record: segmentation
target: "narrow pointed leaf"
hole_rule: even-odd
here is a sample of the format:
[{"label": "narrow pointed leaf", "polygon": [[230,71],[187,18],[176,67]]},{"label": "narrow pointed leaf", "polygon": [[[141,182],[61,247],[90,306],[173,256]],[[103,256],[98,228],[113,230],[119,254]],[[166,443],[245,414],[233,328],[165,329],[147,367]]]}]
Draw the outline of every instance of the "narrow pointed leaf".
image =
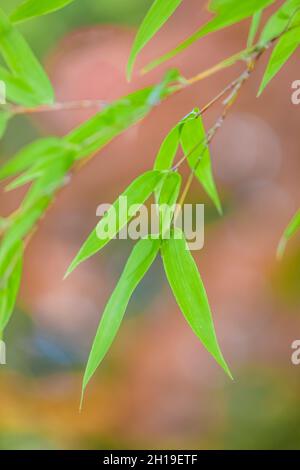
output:
[{"label": "narrow pointed leaf", "polygon": [[156,239],[147,238],[139,241],[134,248],[129,258],[119,281],[115,289],[106,306],[97,331],[92,347],[86,368],[83,381],[83,394],[88,383],[109,349],[117,333],[129,302],[134,291],[154,261],[158,253],[160,246],[160,241]]},{"label": "narrow pointed leaf", "polygon": [[212,11],[218,14],[212,19],[187,39],[181,43],[175,48],[160,58],[155,60],[143,69],[149,71],[166,61],[172,58],[186,49],[198,40],[207,35],[239,22],[244,19],[251,16],[256,12],[266,7],[274,2],[276,0],[245,0],[241,1],[233,0],[228,0],[221,2],[222,1],[213,2],[213,7]]},{"label": "narrow pointed leaf", "polygon": [[160,218],[160,232],[163,238],[169,233],[172,220],[176,204],[180,190],[182,181],[182,177],[179,173],[171,172],[166,177],[163,181],[159,194],[158,201],[159,212]]},{"label": "narrow pointed leaf", "polygon": [[[145,117],[158,102],[157,100],[163,100],[169,93],[169,83],[164,81],[162,87],[161,84],[143,89],[124,97],[108,106],[102,111],[70,133],[66,138],[69,143],[79,145],[81,150],[78,153],[77,158],[83,158],[102,148],[114,138]],[[155,94],[155,100],[152,98]]]},{"label": "narrow pointed leaf", "polygon": [[19,239],[15,244],[11,246],[10,250],[7,252],[5,257],[2,257],[0,267],[0,337],[2,337],[3,332],[10,318],[14,308],[20,284],[21,279],[23,256],[23,244]]},{"label": "narrow pointed leaf", "polygon": [[265,44],[275,38],[280,36],[286,29],[288,27],[295,26],[299,23],[300,17],[298,13],[299,7],[300,7],[299,0],[286,0],[283,4],[269,19],[266,24],[262,32],[259,40],[260,44]]},{"label": "narrow pointed leaf", "polygon": [[31,86],[23,79],[14,75],[5,68],[0,65],[0,80],[5,81],[6,89],[6,99],[11,102],[19,104],[30,107],[36,106],[40,104],[40,100],[39,96],[36,96],[35,92]]},{"label": "narrow pointed leaf", "polygon": [[7,65],[12,73],[29,85],[40,104],[51,104],[54,99],[53,89],[46,74],[23,37],[6,16],[2,9],[0,9],[0,34],[1,38],[0,45],[0,51]]},{"label": "narrow pointed leaf", "polygon": [[[160,181],[165,177],[165,173],[153,170],[143,174],[134,180],[131,184],[109,209],[89,236],[81,248],[73,261],[67,271],[66,276],[70,274],[78,265],[99,251],[112,239],[117,235],[122,228],[126,226],[129,221],[134,215],[133,213],[129,214],[129,209],[135,204],[137,213],[138,207],[142,205],[150,196],[155,190]],[[113,228],[110,233],[106,233],[106,228],[109,223]]]},{"label": "narrow pointed leaf", "polygon": [[247,42],[247,46],[248,48],[252,46],[254,44],[255,38],[259,28],[261,22],[262,16],[263,11],[261,10],[254,14],[252,19],[250,28]]},{"label": "narrow pointed leaf", "polygon": [[179,147],[180,141],[181,132],[185,122],[192,120],[198,115],[200,109],[195,108],[175,125],[167,135],[161,145],[154,164],[154,169],[159,170],[168,170],[172,167]]},{"label": "narrow pointed leaf", "polygon": [[62,139],[51,137],[40,139],[26,146],[5,164],[0,170],[0,180],[16,175],[45,160],[49,160],[51,158],[61,158],[71,150],[73,150],[74,146],[73,147]]},{"label": "narrow pointed leaf", "polygon": [[133,67],[137,56],[140,52],[151,39],[157,32],[166,22],[176,10],[182,2],[182,0],[154,0],[154,1],[143,22],[136,36],[131,52],[128,63],[127,72],[127,76],[130,80],[132,73]]},{"label": "narrow pointed leaf", "polygon": [[74,162],[74,156],[72,152],[68,154],[64,155],[64,158],[58,159],[53,160],[49,166],[42,171],[42,173],[31,186],[24,199],[22,202],[21,207],[25,210],[35,204],[39,200],[44,197],[49,198],[51,201],[56,191],[64,185],[67,179],[68,173]]},{"label": "narrow pointed leaf", "polygon": [[75,0],[26,0],[18,6],[10,16],[10,20],[14,23],[25,21],[34,17],[48,14],[58,10],[66,6]]},{"label": "narrow pointed leaf", "polygon": [[286,33],[280,38],[273,51],[261,84],[258,95],[260,95],[268,84],[274,78],[294,52],[296,51],[300,44],[300,26]]},{"label": "narrow pointed leaf", "polygon": [[180,229],[175,229],[171,238],[162,242],[162,255],[164,266],[168,280],[176,300],[189,325],[208,351],[229,376],[232,377],[229,369],[224,359],[219,346],[216,335],[211,312],[206,292],[196,264],[188,248],[184,235]]},{"label": "narrow pointed leaf", "polygon": [[15,243],[27,236],[48,207],[51,200],[49,197],[44,196],[37,201],[30,207],[26,208],[26,210],[18,211],[10,221],[9,227],[1,241],[0,248],[0,266],[7,253]]},{"label": "narrow pointed leaf", "polygon": [[155,161],[154,168],[157,170],[165,170],[170,169],[173,164],[179,145],[180,141],[180,132],[179,127],[177,124],[168,134],[164,140],[160,148]]},{"label": "narrow pointed leaf", "polygon": [[206,138],[206,134],[201,116],[200,116],[195,119],[188,120],[184,125],[181,134],[181,143],[189,164],[195,175],[206,191],[214,203],[219,213],[222,213],[222,209],[220,201],[214,180],[212,170],[210,153]]},{"label": "narrow pointed leaf", "polygon": [[283,255],[286,247],[287,242],[300,230],[300,210],[298,210],[296,214],[295,214],[285,230],[283,235],[278,246],[277,254],[280,259]]}]

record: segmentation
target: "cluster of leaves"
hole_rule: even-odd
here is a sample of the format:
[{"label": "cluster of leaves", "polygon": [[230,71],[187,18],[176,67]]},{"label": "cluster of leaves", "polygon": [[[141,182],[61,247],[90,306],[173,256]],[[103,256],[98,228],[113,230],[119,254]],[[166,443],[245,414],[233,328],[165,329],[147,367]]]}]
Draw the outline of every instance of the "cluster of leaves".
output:
[{"label": "cluster of leaves", "polygon": [[[176,226],[176,213],[167,218],[163,208],[167,204],[174,206],[180,194],[182,180],[175,160],[180,146],[192,175],[196,177],[220,213],[222,209],[212,172],[208,134],[204,127],[200,110],[195,109],[174,126],[166,137],[157,155],[153,169],[138,177],[123,193],[131,204],[141,205],[154,193],[160,212],[160,231],[156,234],[150,234],[138,242],[128,260],[122,275],[106,306],[95,337],[84,376],[83,391],[111,345],[120,325],[132,293],[150,267],[156,257],[161,254],[167,278],[179,306],[191,328],[220,366],[231,376],[218,344],[206,292],[198,270],[183,234]],[[113,103],[63,138],[51,137],[40,139],[23,148],[0,169],[0,180],[10,179],[7,191],[29,183],[30,187],[19,207],[10,217],[0,220],[1,243],[0,248],[0,335],[2,335],[12,313],[17,296],[21,278],[24,247],[37,224],[53,200],[58,190],[67,182],[70,172],[76,168],[78,163],[101,149],[115,137],[145,117],[153,107],[174,92],[192,82],[184,79],[176,72],[170,71],[161,83],[138,91]],[[204,36],[252,17],[246,49],[221,63],[216,70],[232,65],[238,60],[244,60],[248,65],[271,45],[275,45],[260,88],[260,94],[300,44],[300,0],[287,0],[269,17],[256,44],[255,39],[261,23],[264,10],[276,0],[211,0],[208,5],[213,18],[187,39],[170,52],[148,65],[145,70],[149,70],[179,53]],[[54,94],[49,79],[15,24],[56,10],[70,4],[72,0],[26,0],[8,17],[0,8],[0,51],[7,67],[0,67],[0,79],[6,83],[9,103],[0,113],[0,132],[4,133],[8,120],[14,116],[14,105],[36,107],[54,104]],[[130,79],[137,56],[183,2],[179,0],[154,0],[136,36],[128,63],[127,75]],[[88,237],[69,267],[67,275],[71,273],[79,264],[101,250],[129,221],[129,214],[120,214],[122,222],[116,228],[116,232],[101,240],[97,235],[97,230],[102,228],[110,216],[109,210]],[[300,217],[298,213],[284,234],[281,248],[300,226]],[[110,211],[120,212],[119,197]],[[168,229],[171,235],[166,239],[164,234]]]}]

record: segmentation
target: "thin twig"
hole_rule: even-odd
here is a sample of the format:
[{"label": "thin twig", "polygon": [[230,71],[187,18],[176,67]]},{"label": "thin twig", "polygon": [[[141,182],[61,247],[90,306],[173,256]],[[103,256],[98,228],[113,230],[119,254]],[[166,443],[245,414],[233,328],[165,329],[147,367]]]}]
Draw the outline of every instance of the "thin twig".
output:
[{"label": "thin twig", "polygon": [[24,114],[43,113],[48,112],[61,111],[90,109],[92,108],[101,109],[108,105],[108,103],[102,100],[78,100],[80,101],[58,102],[54,103],[50,105],[44,105],[36,107],[29,107],[14,105],[9,105],[7,109],[15,115]]}]

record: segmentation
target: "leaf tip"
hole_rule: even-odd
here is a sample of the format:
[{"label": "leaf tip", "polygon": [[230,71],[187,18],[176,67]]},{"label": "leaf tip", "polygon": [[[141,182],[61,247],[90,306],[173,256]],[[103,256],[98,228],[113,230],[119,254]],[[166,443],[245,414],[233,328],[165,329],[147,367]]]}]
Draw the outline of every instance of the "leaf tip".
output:
[{"label": "leaf tip", "polygon": [[63,280],[66,280],[74,270],[76,267],[76,266],[73,261],[68,268],[65,274],[64,275]]},{"label": "leaf tip", "polygon": [[285,237],[283,236],[279,242],[277,249],[276,256],[278,261],[280,261],[283,257],[286,247],[287,241]]}]

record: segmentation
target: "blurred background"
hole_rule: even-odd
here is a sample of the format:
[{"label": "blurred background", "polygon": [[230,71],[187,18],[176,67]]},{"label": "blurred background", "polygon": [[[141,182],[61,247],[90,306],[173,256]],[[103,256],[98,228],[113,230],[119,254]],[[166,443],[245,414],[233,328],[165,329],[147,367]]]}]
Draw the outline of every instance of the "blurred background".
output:
[{"label": "blurred background", "polygon": [[[194,253],[207,289],[221,346],[236,380],[231,383],[193,335],[172,298],[159,259],[155,264],[133,296],[117,339],[89,387],[82,413],[78,412],[82,375],[92,339],[105,304],[121,272],[132,245],[125,241],[114,241],[99,254],[84,264],[66,281],[62,281],[65,270],[95,223],[97,204],[113,201],[135,176],[151,167],[162,139],[174,124],[196,106],[203,106],[244,69],[242,63],[201,82],[169,99],[142,122],[116,139],[74,177],[71,183],[62,191],[28,247],[23,280],[17,309],[6,332],[7,366],[0,366],[0,448],[7,449],[181,449],[287,449],[300,447],[300,368],[291,363],[291,343],[300,337],[300,239],[291,242],[283,262],[276,261],[275,252],[281,233],[300,203],[299,117],[300,107],[291,104],[291,83],[299,78],[299,51],[292,58],[259,99],[255,97],[268,57],[263,57],[212,145],[214,171],[225,209],[224,217],[219,217],[197,183],[193,185],[187,202],[205,202],[206,218],[206,238],[204,250]],[[125,78],[125,66],[137,26],[151,4],[150,0],[79,0],[55,14],[27,22],[19,27],[44,64],[54,85],[58,101],[89,99],[112,100],[143,86],[160,80],[166,70],[164,66],[145,76],[138,74],[141,66],[178,43],[208,18],[204,0],[186,0],[168,24],[147,47],[138,62],[133,80],[128,84]],[[42,135],[63,135],[97,111],[74,110],[14,118],[0,146],[0,156],[3,162],[23,145]],[[179,68],[184,76],[189,77],[215,64],[220,60],[244,48],[250,21],[246,22],[203,39],[167,65]],[[17,207],[24,192],[0,193],[0,214],[5,216]],[[218,105],[204,118],[207,126],[213,123],[221,109]],[[13,0],[2,0],[2,7],[9,13],[18,2]]]}]

